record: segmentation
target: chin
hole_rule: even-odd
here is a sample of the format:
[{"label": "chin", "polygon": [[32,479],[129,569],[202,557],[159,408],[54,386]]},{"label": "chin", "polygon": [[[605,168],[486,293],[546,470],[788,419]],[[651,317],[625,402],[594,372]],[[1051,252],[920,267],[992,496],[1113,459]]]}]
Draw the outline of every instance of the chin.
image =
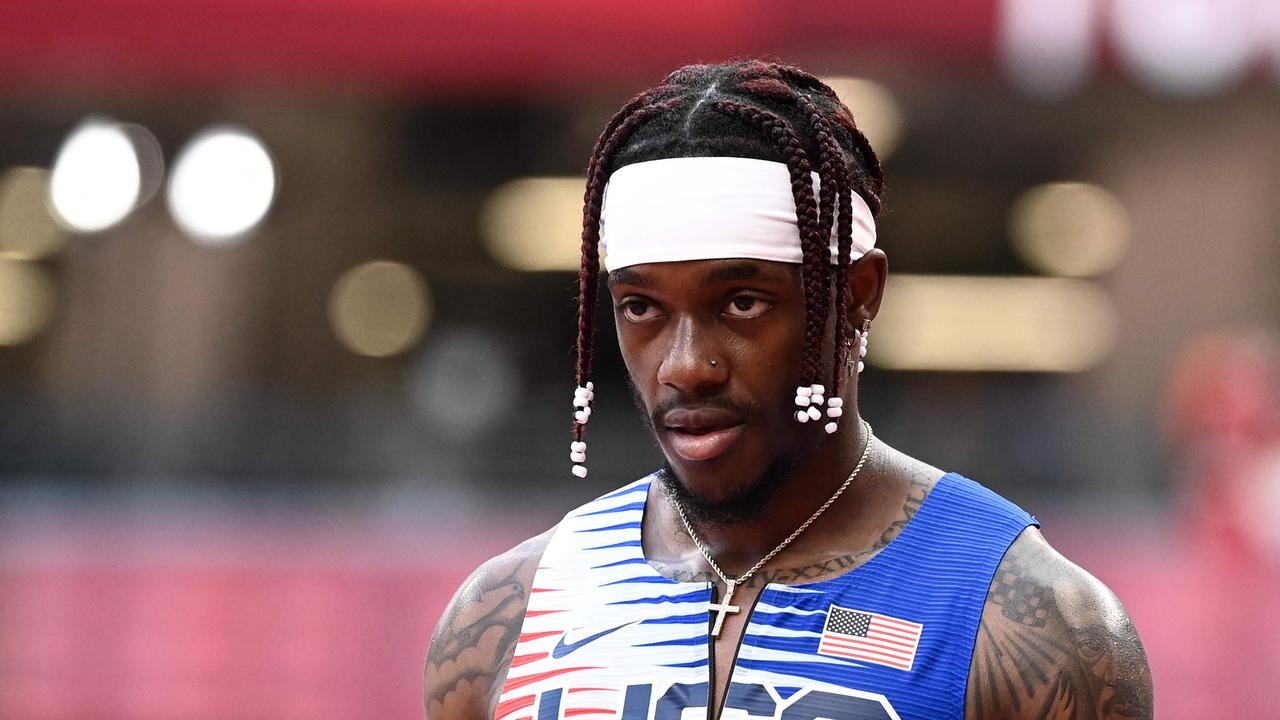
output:
[{"label": "chin", "polygon": [[[730,524],[758,519],[768,513],[777,492],[795,473],[797,465],[790,457],[777,457],[772,462],[756,464],[761,470],[754,475],[743,472],[734,472],[729,468],[698,468],[683,472],[668,462],[659,475],[666,491],[685,511],[692,521],[701,523]],[[748,482],[732,484],[722,480],[718,482],[712,478],[713,474],[722,478],[751,478]]]}]

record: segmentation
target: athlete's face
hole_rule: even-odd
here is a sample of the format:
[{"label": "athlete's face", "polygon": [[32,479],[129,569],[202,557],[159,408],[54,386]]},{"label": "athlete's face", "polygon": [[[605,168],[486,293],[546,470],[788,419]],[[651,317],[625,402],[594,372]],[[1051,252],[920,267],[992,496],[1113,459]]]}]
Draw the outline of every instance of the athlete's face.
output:
[{"label": "athlete's face", "polygon": [[768,500],[768,488],[777,486],[818,443],[814,428],[793,421],[795,388],[798,384],[805,315],[803,294],[797,265],[742,259],[640,264],[610,273],[609,281],[620,345],[636,393],[681,489],[698,505],[712,509]]}]

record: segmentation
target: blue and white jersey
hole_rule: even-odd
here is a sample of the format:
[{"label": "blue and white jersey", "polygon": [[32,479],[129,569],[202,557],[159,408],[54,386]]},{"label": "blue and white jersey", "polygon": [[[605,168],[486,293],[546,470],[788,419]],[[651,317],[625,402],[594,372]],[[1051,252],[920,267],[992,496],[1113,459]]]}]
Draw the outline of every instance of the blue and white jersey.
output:
[{"label": "blue and white jersey", "polygon": [[[726,696],[722,718],[775,718],[779,720],[942,720],[962,717],[971,657],[989,583],[1008,546],[1035,518],[971,480],[952,474],[943,476],[896,539],[866,563],[840,576],[799,585],[768,584],[751,612]],[[614,718],[618,720],[689,720],[706,717],[709,675],[708,604],[713,597],[710,583],[681,583],[662,576],[645,561],[641,545],[642,518],[651,476],[593,501],[568,514],[552,536],[536,573],[519,639],[494,720],[558,720]]]}]

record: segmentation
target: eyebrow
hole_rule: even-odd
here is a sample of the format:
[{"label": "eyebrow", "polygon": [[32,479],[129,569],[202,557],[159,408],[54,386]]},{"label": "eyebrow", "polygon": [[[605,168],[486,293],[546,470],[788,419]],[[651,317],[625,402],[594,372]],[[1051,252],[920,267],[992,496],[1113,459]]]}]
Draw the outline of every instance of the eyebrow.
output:
[{"label": "eyebrow", "polygon": [[607,280],[610,287],[620,284],[640,286],[641,287],[651,287],[654,283],[653,279],[648,275],[642,272],[629,267],[615,270],[609,273]]}]

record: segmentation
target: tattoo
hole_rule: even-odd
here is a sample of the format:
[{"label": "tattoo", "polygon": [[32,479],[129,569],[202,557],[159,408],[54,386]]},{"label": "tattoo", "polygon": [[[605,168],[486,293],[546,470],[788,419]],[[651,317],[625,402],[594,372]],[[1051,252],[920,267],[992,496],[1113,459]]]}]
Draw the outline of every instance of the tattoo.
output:
[{"label": "tattoo", "polygon": [[1039,585],[1027,575],[1026,571],[1018,557],[1008,557],[998,568],[987,595],[987,602],[999,606],[1003,616],[1021,624],[1039,628],[1044,627],[1047,621],[1052,601],[1049,588]]},{"label": "tattoo", "polygon": [[[893,541],[915,516],[933,484],[928,474],[922,470],[912,475],[907,497],[898,517],[890,524],[872,546],[859,552],[834,556],[810,565],[783,569],[762,569],[747,579],[741,587],[753,589],[772,583],[787,584],[816,581],[841,574],[862,564]],[[700,570],[694,571],[650,560],[651,565],[661,574],[675,581],[695,583],[706,582],[716,582],[719,578],[710,571]],[[729,579],[736,580],[738,576],[730,574]]]},{"label": "tattoo", "polygon": [[[805,566],[787,569],[762,569],[747,579],[742,588],[756,588],[772,583],[788,584],[800,582],[810,582],[836,575],[859,564],[861,559],[873,552],[873,549],[854,554],[846,554]],[[661,574],[675,581],[695,583],[706,582],[716,582],[719,578],[710,571],[694,571],[655,561],[649,561],[651,565]],[[736,580],[738,576],[730,574],[729,579]]]},{"label": "tattoo", "polygon": [[433,638],[427,657],[428,692],[426,699],[427,715],[433,715],[450,703],[459,702],[464,704],[483,701],[489,714],[501,690],[502,680],[514,654],[528,601],[527,579],[538,556],[536,552],[491,577],[479,576],[460,592],[442,618]]},{"label": "tattoo", "polygon": [[1102,618],[1107,613],[1099,606],[1108,600],[1085,593],[1065,601],[1073,609],[1065,614],[1060,603],[1073,579],[1056,579],[1044,561],[1030,556],[1015,545],[1004,558],[992,583],[974,651],[966,701],[967,718],[1034,718],[1046,720],[1094,720],[1098,718],[1151,718],[1154,712],[1147,658],[1133,625],[1126,617],[1119,623],[1073,622],[1071,618],[1081,616]]},{"label": "tattoo", "polygon": [[901,514],[882,534],[876,544],[872,546],[870,552],[878,551],[896,539],[907,525],[915,516],[931,489],[933,484],[925,471],[917,470],[911,474],[911,484],[908,490],[908,495],[902,509]]}]

